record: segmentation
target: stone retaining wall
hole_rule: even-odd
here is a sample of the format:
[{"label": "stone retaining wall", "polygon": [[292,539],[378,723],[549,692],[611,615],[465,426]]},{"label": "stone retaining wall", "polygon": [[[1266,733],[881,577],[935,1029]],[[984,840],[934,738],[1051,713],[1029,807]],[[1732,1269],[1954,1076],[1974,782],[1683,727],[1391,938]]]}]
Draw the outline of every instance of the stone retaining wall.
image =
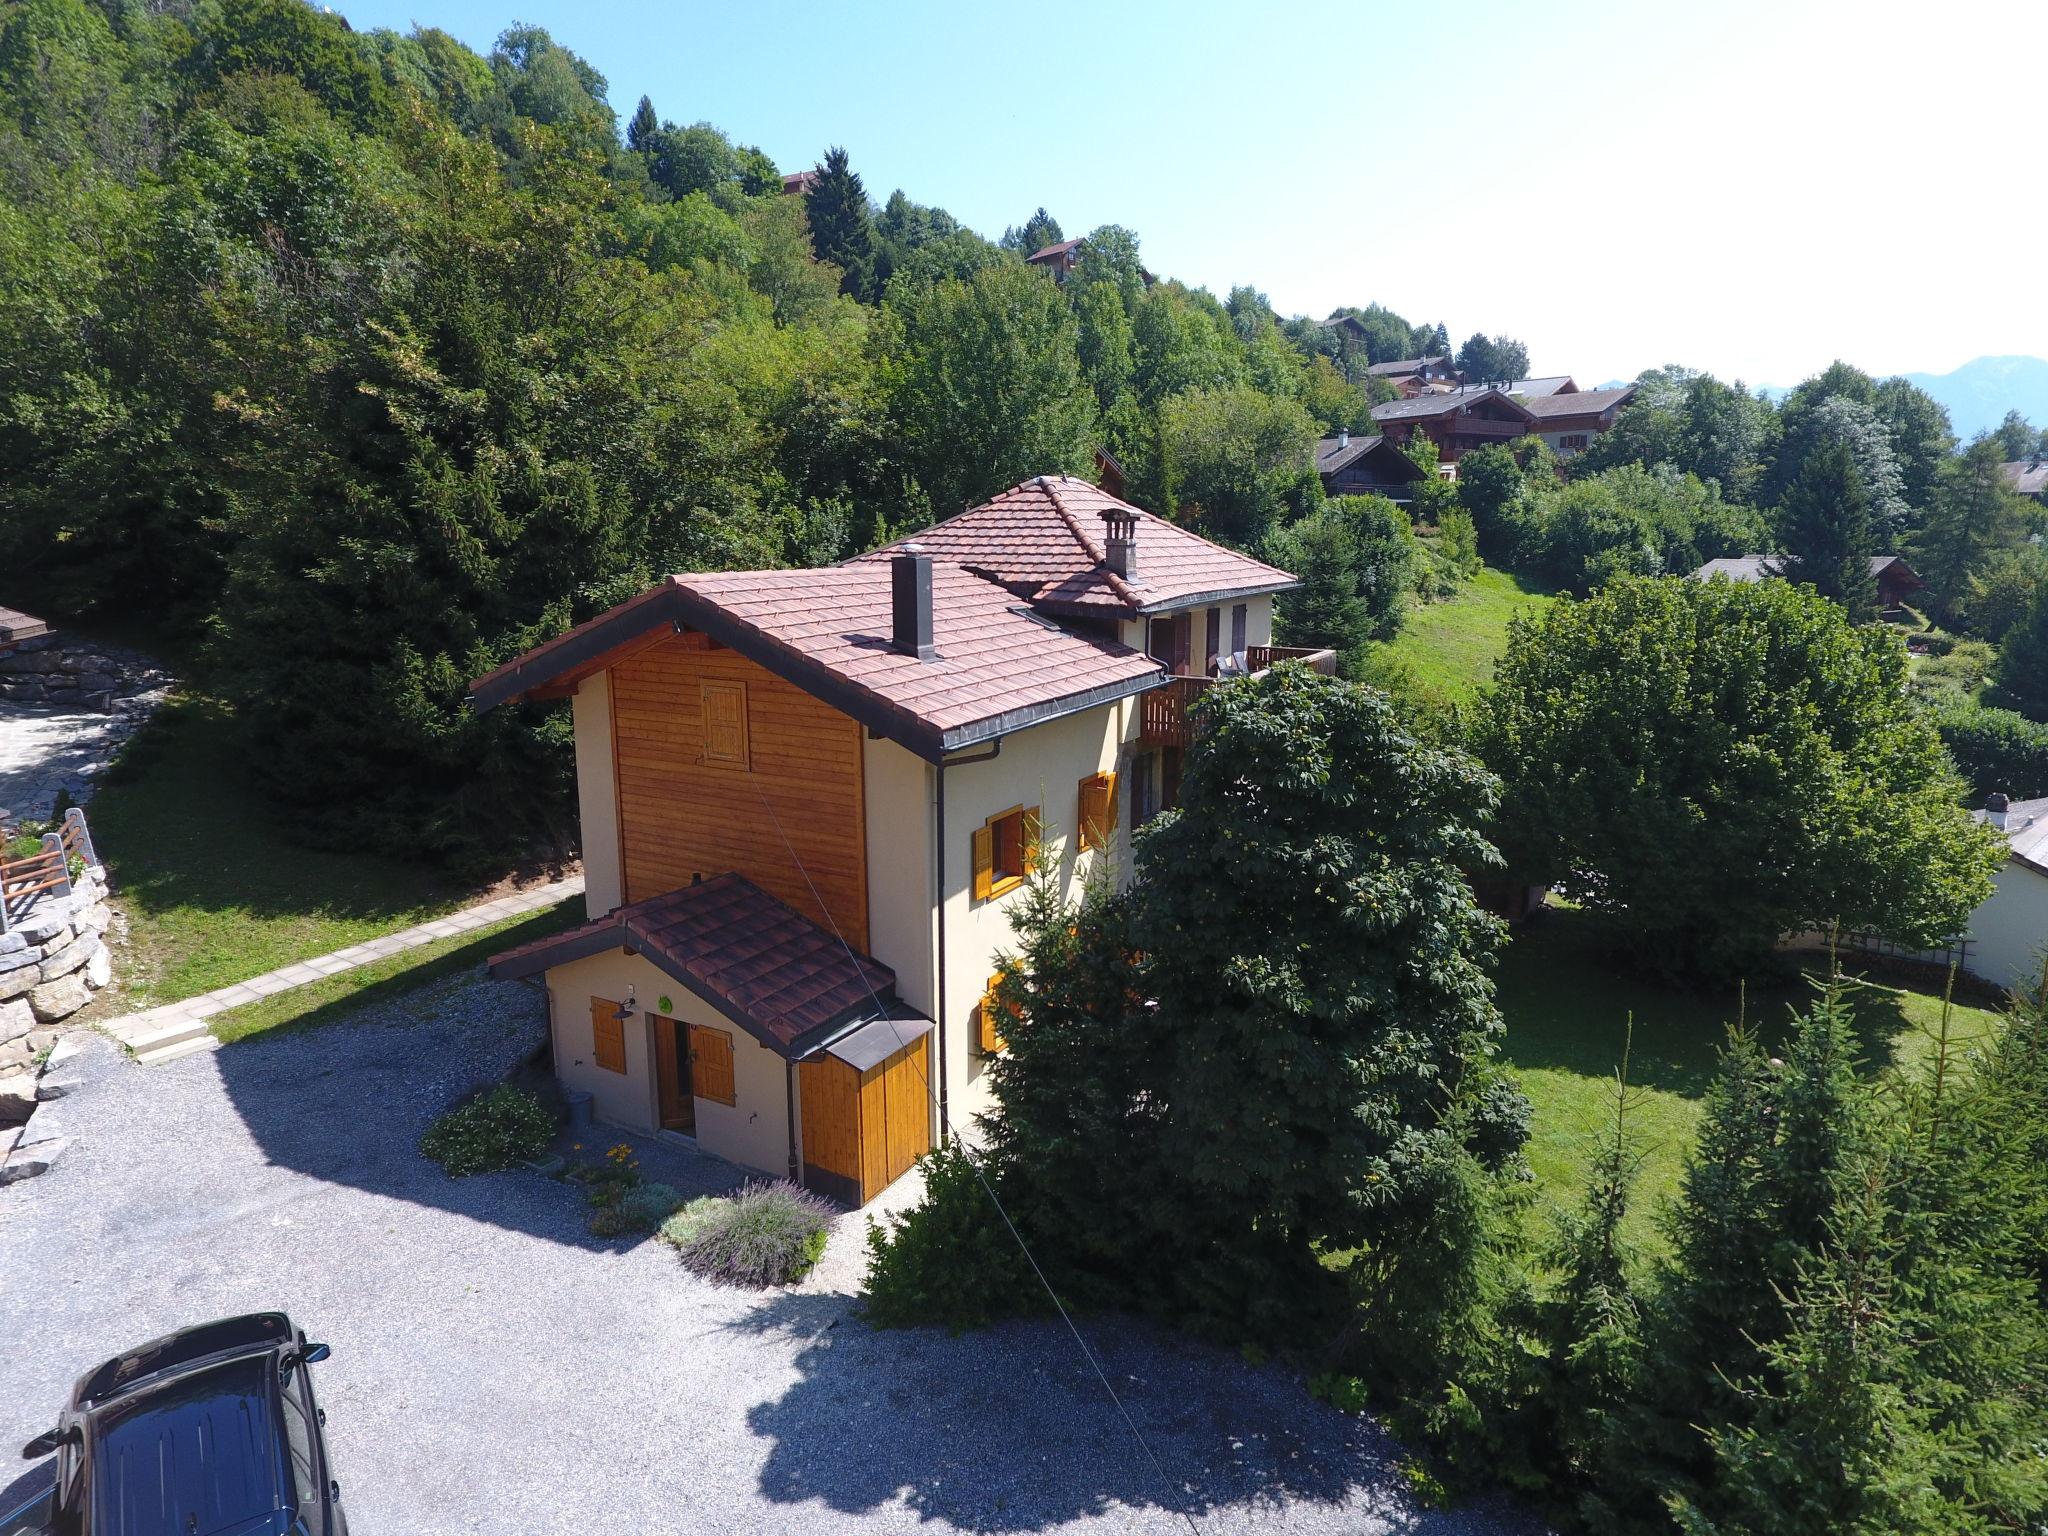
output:
[{"label": "stone retaining wall", "polygon": [[0,935],[0,1072],[16,1059],[26,1062],[32,1054],[23,1042],[37,1026],[55,1023],[80,1010],[111,978],[111,957],[103,938],[111,920],[104,868],[93,864],[78,877],[69,896],[48,896],[37,902],[24,919]]},{"label": "stone retaining wall", "polygon": [[29,638],[0,642],[0,699],[29,705],[44,704],[111,712],[123,680],[121,666],[112,658],[86,647],[62,644],[58,635],[49,633]]}]

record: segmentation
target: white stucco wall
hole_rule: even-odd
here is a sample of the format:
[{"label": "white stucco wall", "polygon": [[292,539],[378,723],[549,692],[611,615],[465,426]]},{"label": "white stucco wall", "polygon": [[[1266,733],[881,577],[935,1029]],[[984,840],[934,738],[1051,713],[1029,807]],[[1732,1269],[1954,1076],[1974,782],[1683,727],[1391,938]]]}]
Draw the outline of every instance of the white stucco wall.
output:
[{"label": "white stucco wall", "polygon": [[[732,1039],[736,1104],[729,1106],[699,1097],[693,1101],[698,1146],[737,1164],[779,1177],[788,1174],[788,1097],[783,1060],[644,958],[616,950],[555,966],[548,973],[549,1008],[556,1070],[565,1087],[592,1093],[594,1117],[601,1122],[649,1134],[659,1129],[657,1085],[653,1065],[653,1015],[659,1014],[724,1031]],[[591,998],[623,1001],[631,990],[639,1011],[622,1029],[627,1071],[617,1074],[595,1064]]]},{"label": "white stucco wall", "polygon": [[613,739],[609,672],[601,672],[582,681],[572,699],[581,842],[586,886],[585,899],[588,917],[603,916],[622,902],[622,891],[616,783],[612,757]]},{"label": "white stucco wall", "polygon": [[1995,877],[1993,894],[1975,911],[1970,928],[1969,970],[1986,980],[2011,990],[2031,992],[2040,982],[2044,953],[2048,953],[2048,875],[2011,860]]},{"label": "white stucco wall", "polygon": [[[1219,610],[1219,654],[1228,654],[1231,648],[1231,611],[1241,600],[1246,607],[1246,646],[1272,645],[1273,598],[1269,593],[1217,604],[1190,608],[1191,624],[1190,668],[1199,673],[1204,663],[1208,615],[1212,609]],[[1148,651],[1149,617],[1122,621],[1120,636],[1122,643],[1139,651]]]}]

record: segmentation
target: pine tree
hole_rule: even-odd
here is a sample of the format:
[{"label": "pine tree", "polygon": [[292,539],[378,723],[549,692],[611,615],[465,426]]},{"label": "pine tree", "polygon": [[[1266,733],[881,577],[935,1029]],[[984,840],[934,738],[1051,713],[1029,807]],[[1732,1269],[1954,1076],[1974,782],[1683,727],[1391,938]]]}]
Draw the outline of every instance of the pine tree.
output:
[{"label": "pine tree", "polygon": [[650,98],[643,94],[629,122],[626,138],[628,148],[634,152],[648,153],[653,136],[658,131],[659,123]]},{"label": "pine tree", "polygon": [[2048,722],[2048,581],[2037,586],[2024,615],[2004,638],[1992,673],[1999,697],[1998,701],[2037,721]]},{"label": "pine tree", "polygon": [[2023,503],[2003,478],[1998,441],[1985,437],[1972,444],[1963,454],[1946,462],[1939,473],[1934,501],[1913,552],[1916,573],[1927,583],[1929,605],[1946,623],[1955,624],[1971,590],[1972,580],[1995,550],[2016,544],[2021,539]]},{"label": "pine tree", "polygon": [[1867,493],[1847,445],[1831,440],[1815,448],[1802,466],[1779,511],[1780,544],[1784,552],[1778,572],[1791,582],[1810,584],[1824,596],[1843,605],[1858,622],[1874,616],[1877,596],[1869,559],[1875,551]]},{"label": "pine tree", "polygon": [[846,150],[833,146],[817,169],[817,177],[805,196],[814,253],[818,259],[841,269],[841,292],[866,302],[876,298],[876,250],[871,211],[861,178],[851,170]]},{"label": "pine tree", "polygon": [[1301,579],[1299,588],[1281,598],[1275,619],[1277,637],[1288,646],[1313,648],[1330,647],[1347,659],[1360,651],[1372,634],[1372,617],[1359,594],[1359,548],[1351,528],[1342,516],[1325,507],[1275,532],[1269,540],[1269,558]]}]

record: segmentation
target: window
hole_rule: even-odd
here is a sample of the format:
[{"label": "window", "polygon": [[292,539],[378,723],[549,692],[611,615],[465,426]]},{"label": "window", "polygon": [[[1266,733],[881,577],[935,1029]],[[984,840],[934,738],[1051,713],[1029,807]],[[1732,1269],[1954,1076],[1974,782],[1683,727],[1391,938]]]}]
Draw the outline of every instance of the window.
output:
[{"label": "window", "polygon": [[310,1424],[298,1396],[299,1383],[289,1378],[283,1385],[280,1393],[297,1502],[302,1510],[317,1509],[319,1501],[318,1479],[315,1471]]},{"label": "window", "polygon": [[1559,442],[1559,448],[1563,451],[1581,451],[1587,449],[1589,438],[1587,433],[1561,435]]},{"label": "window", "polygon": [[1116,773],[1104,770],[1079,780],[1079,847],[1085,851],[1106,848],[1116,827]]},{"label": "window", "polygon": [[1134,757],[1131,762],[1130,775],[1133,791],[1130,797],[1131,811],[1131,827],[1134,832],[1145,825],[1158,812],[1155,754],[1145,753]]},{"label": "window", "polygon": [[1021,1010],[1015,1000],[1000,997],[1000,988],[1006,974],[1000,972],[989,976],[985,992],[977,1011],[977,1047],[984,1054],[996,1054],[1005,1048],[1005,1041],[1000,1028],[1003,1017],[1016,1018],[1021,1016]]},{"label": "window", "polygon": [[733,1053],[733,1038],[729,1031],[692,1024],[688,1028],[691,1091],[695,1097],[728,1105],[736,1105],[736,1088]]},{"label": "window", "polygon": [[593,997],[591,1003],[594,1061],[599,1068],[622,1074],[627,1071],[624,1043],[623,1021],[619,1016],[621,1004],[608,999]]},{"label": "window", "polygon": [[1232,607],[1231,622],[1231,638],[1230,647],[1232,655],[1240,655],[1247,649],[1247,627],[1248,605],[1240,603]]},{"label": "window", "polygon": [[1039,808],[1018,806],[992,817],[972,835],[972,893],[979,900],[1002,895],[1020,885],[1025,875],[1036,865],[1040,828]]},{"label": "window", "polygon": [[704,739],[704,762],[708,765],[732,767],[744,770],[750,768],[746,687],[742,681],[705,679],[701,686]]},{"label": "window", "polygon": [[1204,675],[1215,676],[1221,639],[1221,609],[1212,607],[1206,612],[1204,654]]}]

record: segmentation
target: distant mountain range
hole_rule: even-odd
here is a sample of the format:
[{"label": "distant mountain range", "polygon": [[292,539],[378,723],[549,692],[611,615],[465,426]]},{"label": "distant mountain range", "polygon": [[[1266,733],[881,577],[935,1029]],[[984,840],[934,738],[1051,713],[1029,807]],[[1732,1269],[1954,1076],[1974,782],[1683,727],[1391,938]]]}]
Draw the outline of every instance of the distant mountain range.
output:
[{"label": "distant mountain range", "polygon": [[1956,435],[1966,442],[1977,433],[1995,428],[2010,409],[2017,409],[2038,428],[2048,424],[2048,360],[2029,356],[1988,356],[1976,358],[1945,374],[1910,373],[1903,376],[1947,407]]}]

